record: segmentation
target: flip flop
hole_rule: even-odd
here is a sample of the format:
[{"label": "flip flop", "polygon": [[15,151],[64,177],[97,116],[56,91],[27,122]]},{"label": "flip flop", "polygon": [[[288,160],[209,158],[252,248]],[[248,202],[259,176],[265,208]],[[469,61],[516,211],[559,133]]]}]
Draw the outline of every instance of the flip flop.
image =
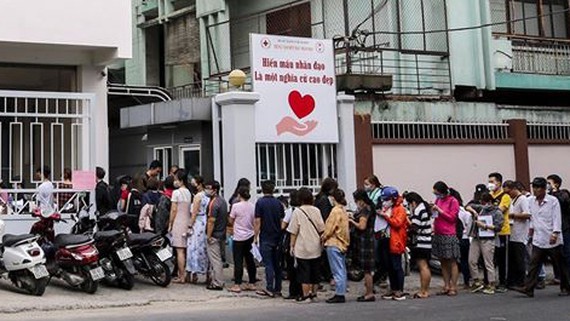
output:
[{"label": "flip flop", "polygon": [[173,283],[180,284],[184,284],[186,283],[185,280],[178,278],[173,278],[171,282]]},{"label": "flip flop", "polygon": [[429,295],[424,295],[426,296],[419,294],[421,293],[415,293],[413,296],[414,299],[424,299],[429,298]]},{"label": "flip flop", "polygon": [[241,288],[237,287],[232,287],[228,288],[228,291],[234,293],[240,293],[242,292]]},{"label": "flip flop", "polygon": [[269,298],[274,298],[275,296],[274,294],[266,290],[260,290],[256,291],[256,294],[262,296],[271,297]]},{"label": "flip flop", "polygon": [[445,296],[449,294],[450,290],[441,290],[441,291],[436,293],[437,296]]},{"label": "flip flop", "polygon": [[457,291],[453,290],[449,290],[447,294],[447,296],[448,296],[452,297],[457,296]]}]

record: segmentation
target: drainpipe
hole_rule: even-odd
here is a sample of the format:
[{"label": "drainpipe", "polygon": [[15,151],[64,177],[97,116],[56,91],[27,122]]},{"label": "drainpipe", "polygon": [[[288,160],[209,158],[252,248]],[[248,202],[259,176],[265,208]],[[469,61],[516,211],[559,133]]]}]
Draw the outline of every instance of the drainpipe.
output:
[{"label": "drainpipe", "polygon": [[[496,90],[495,77],[494,50],[492,32],[492,27],[484,27],[486,28],[481,28],[482,48],[484,66],[485,82],[487,90]],[[479,6],[481,21],[479,22],[483,25],[492,23],[490,5],[489,0],[479,0]]]}]

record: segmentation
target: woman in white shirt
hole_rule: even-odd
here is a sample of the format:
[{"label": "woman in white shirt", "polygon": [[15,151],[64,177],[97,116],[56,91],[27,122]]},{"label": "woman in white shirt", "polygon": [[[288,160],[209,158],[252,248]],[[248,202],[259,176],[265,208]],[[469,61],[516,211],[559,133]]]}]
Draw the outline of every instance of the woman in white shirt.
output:
[{"label": "woman in white shirt", "polygon": [[172,246],[176,249],[177,255],[178,276],[172,281],[175,283],[185,283],[186,275],[185,269],[186,267],[186,255],[187,239],[190,221],[190,216],[191,194],[186,186],[187,178],[187,174],[183,169],[179,169],[176,173],[174,179],[174,184],[178,189],[173,192],[171,203],[172,201],[169,225],[169,230],[172,235]]}]

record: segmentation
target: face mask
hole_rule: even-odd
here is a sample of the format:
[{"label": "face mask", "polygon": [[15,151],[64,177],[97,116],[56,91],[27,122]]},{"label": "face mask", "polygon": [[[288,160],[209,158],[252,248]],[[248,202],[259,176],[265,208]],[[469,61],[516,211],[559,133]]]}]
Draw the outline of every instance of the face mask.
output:
[{"label": "face mask", "polygon": [[334,206],[334,198],[331,196],[328,197],[329,203],[332,205],[330,206]]},{"label": "face mask", "polygon": [[366,192],[370,192],[374,190],[373,189],[372,186],[368,185],[365,185],[364,188]]},{"label": "face mask", "polygon": [[403,206],[407,208],[408,206],[409,208],[409,204],[405,199],[402,204]]},{"label": "face mask", "polygon": [[553,190],[553,186],[549,183],[548,183],[546,188],[548,192],[552,192]]},{"label": "face mask", "polygon": [[179,181],[174,181],[174,184],[173,184],[175,188],[180,188],[181,185]]},{"label": "face mask", "polygon": [[434,193],[434,196],[438,199],[443,199],[444,197],[444,195],[436,193]]},{"label": "face mask", "polygon": [[490,191],[494,191],[498,188],[497,187],[494,183],[489,183],[488,186],[487,186]]},{"label": "face mask", "polygon": [[391,200],[386,200],[388,201],[383,201],[383,208],[389,208],[393,207],[393,201]]}]

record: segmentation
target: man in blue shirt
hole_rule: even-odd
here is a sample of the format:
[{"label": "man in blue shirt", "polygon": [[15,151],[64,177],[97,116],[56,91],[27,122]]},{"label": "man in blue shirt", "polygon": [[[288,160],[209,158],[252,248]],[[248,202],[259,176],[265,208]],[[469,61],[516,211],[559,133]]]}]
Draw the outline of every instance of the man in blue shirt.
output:
[{"label": "man in blue shirt", "polygon": [[256,243],[260,245],[260,250],[265,268],[266,280],[266,289],[258,291],[257,294],[265,296],[273,297],[281,295],[282,272],[280,264],[281,252],[280,248],[282,237],[281,222],[284,217],[284,208],[280,201],[276,199],[273,195],[275,187],[275,183],[269,180],[261,182],[262,191],[264,196],[257,201],[255,208],[255,237]]}]

